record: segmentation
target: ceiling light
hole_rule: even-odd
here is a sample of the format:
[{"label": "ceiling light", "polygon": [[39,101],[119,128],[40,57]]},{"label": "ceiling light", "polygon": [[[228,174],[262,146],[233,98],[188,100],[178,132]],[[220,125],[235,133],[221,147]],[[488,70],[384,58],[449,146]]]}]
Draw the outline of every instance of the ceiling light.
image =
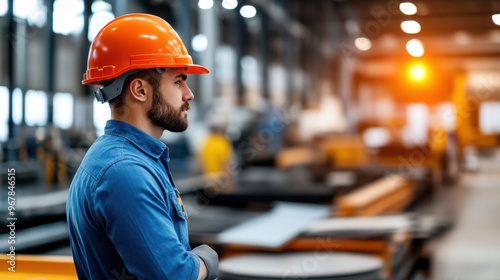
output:
[{"label": "ceiling light", "polygon": [[412,15],[416,14],[417,10],[417,8],[413,3],[407,2],[403,2],[401,3],[400,3],[399,7],[402,13],[408,15]]},{"label": "ceiling light", "polygon": [[240,12],[241,16],[245,17],[246,18],[252,18],[256,15],[256,11],[255,7],[254,7],[250,5],[246,5],[242,7],[241,6]]},{"label": "ceiling light", "polygon": [[497,25],[500,25],[500,14],[494,14],[493,16],[492,14],[492,18],[493,22]]},{"label": "ceiling light", "polygon": [[356,47],[357,48],[362,51],[366,51],[370,49],[372,46],[372,45],[371,41],[367,38],[363,37],[360,37],[355,39],[354,43]]},{"label": "ceiling light", "polygon": [[202,9],[208,9],[212,8],[213,4],[213,0],[199,0],[198,5],[199,8]]},{"label": "ceiling light", "polygon": [[206,50],[208,45],[208,40],[206,35],[204,34],[198,34],[194,36],[192,40],[192,49],[198,52],[202,52]]},{"label": "ceiling light", "polygon": [[401,29],[406,33],[411,34],[415,34],[420,32],[421,31],[421,27],[419,23],[417,21],[411,20],[407,20],[409,21],[403,21],[401,24]]},{"label": "ceiling light", "polygon": [[222,2],[222,6],[223,8],[231,10],[236,8],[238,4],[238,1],[236,0],[223,0]]},{"label": "ceiling light", "polygon": [[416,39],[411,39],[413,40],[408,41],[406,45],[406,48],[409,54],[415,57],[421,57],[424,53],[424,48],[422,42]]}]

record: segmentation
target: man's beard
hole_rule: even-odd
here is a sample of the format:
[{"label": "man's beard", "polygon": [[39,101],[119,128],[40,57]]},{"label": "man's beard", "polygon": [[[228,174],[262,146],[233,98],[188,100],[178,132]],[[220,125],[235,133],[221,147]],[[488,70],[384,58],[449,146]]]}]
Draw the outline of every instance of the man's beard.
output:
[{"label": "man's beard", "polygon": [[180,109],[175,109],[172,105],[165,101],[163,97],[159,91],[155,89],[153,94],[152,107],[147,113],[148,118],[150,119],[153,125],[161,127],[168,131],[175,132],[181,132],[186,130],[188,126],[187,116],[183,116],[182,113],[184,110],[188,110],[190,107],[189,103],[183,104]]}]

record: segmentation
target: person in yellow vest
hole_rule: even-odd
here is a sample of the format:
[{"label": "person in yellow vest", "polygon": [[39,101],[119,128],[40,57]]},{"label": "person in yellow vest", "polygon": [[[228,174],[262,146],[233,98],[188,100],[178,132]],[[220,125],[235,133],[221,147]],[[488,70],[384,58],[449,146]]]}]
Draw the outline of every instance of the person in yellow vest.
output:
[{"label": "person in yellow vest", "polygon": [[231,143],[225,134],[226,126],[225,122],[221,120],[221,117],[212,117],[210,121],[210,132],[202,145],[199,155],[199,161],[207,183],[207,187],[218,192],[227,192],[231,190],[233,185],[232,181],[233,169],[232,163],[233,155],[233,151]]}]

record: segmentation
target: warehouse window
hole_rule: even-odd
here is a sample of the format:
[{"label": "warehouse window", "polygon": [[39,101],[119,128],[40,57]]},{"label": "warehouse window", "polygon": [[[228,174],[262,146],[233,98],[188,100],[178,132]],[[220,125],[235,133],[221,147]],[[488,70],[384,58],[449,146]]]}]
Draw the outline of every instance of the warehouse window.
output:
[{"label": "warehouse window", "polygon": [[46,8],[47,8],[43,0],[14,0],[14,16],[18,18],[25,19],[27,20],[28,24],[32,25],[36,25],[38,27],[43,27],[46,23],[46,13],[47,15]]},{"label": "warehouse window", "polygon": [[67,35],[72,34],[77,35],[81,33],[83,29],[84,21],[84,4],[83,0],[57,0],[54,2],[53,23],[53,31],[60,34]]},{"label": "warehouse window", "polygon": [[7,14],[8,8],[8,1],[6,0],[0,0],[0,16],[5,16]]},{"label": "warehouse window", "polygon": [[114,14],[112,12],[112,5],[104,1],[99,0],[93,2],[91,8],[92,12],[92,16],[90,18],[89,28],[88,35],[88,39],[91,43],[99,31],[108,23],[115,18]]},{"label": "warehouse window", "polygon": [[500,133],[500,102],[483,102],[480,107],[479,114],[479,123],[480,129],[483,133],[488,134],[496,134]]},{"label": "warehouse window", "polygon": [[0,86],[0,141],[6,141],[8,137],[8,128],[9,108],[9,95],[8,88],[4,86]]},{"label": "warehouse window", "polygon": [[25,119],[26,125],[31,126],[43,126],[47,124],[48,115],[47,108],[48,101],[47,100],[47,94],[42,91],[28,90],[26,93],[26,106]]},{"label": "warehouse window", "polygon": [[111,110],[108,103],[103,104],[94,99],[93,108],[93,115],[94,127],[95,125],[97,135],[102,135],[104,132],[104,128],[106,123],[111,117]]},{"label": "warehouse window", "polygon": [[74,105],[74,99],[72,93],[55,93],[53,100],[53,121],[56,126],[62,129],[67,129],[71,127],[73,123]]}]

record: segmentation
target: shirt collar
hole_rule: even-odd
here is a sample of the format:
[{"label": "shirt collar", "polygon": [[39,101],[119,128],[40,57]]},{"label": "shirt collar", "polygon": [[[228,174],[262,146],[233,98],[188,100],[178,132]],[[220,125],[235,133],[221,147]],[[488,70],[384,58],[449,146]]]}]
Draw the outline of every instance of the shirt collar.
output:
[{"label": "shirt collar", "polygon": [[135,146],[146,154],[152,157],[158,159],[164,153],[166,154],[164,156],[168,158],[168,148],[164,143],[141,130],[134,126],[128,123],[122,121],[114,120],[108,120],[105,127],[104,131],[106,135],[112,135],[124,138],[131,142]]}]

